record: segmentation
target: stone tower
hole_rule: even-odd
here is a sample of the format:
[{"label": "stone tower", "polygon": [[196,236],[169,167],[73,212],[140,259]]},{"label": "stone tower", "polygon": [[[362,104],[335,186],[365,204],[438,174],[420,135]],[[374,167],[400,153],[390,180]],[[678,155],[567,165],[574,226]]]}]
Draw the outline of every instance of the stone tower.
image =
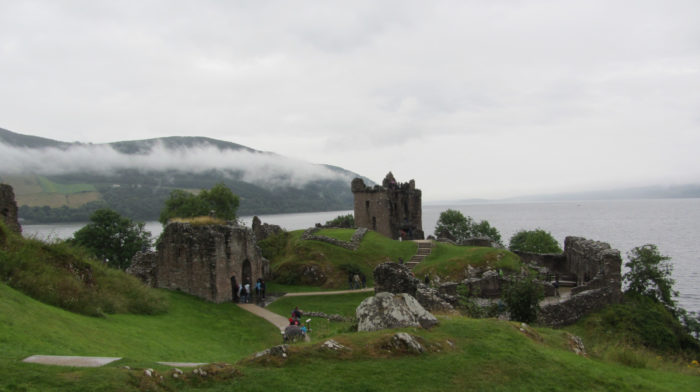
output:
[{"label": "stone tower", "polygon": [[350,185],[354,196],[354,217],[356,226],[370,229],[393,239],[397,239],[401,236],[405,239],[424,239],[424,234],[422,228],[422,212],[421,191],[415,188],[414,179],[407,183],[397,183],[392,173],[389,172],[383,181],[382,186],[367,187],[362,179],[356,177]]}]

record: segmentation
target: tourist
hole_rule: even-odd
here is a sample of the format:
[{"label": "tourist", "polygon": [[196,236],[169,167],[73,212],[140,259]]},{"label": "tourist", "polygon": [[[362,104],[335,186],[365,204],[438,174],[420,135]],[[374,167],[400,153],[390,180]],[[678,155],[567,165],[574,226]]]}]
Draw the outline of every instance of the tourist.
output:
[{"label": "tourist", "polygon": [[361,273],[360,276],[361,280],[362,288],[366,288],[366,277],[364,273]]},{"label": "tourist", "polygon": [[261,278],[258,278],[256,282],[255,287],[256,298],[258,298],[259,300],[261,293]]},{"label": "tourist", "polygon": [[430,279],[429,274],[426,274],[424,278],[424,282],[426,285],[430,285]]},{"label": "tourist", "polygon": [[302,314],[297,305],[294,310],[292,312],[292,318],[297,321],[301,318]]},{"label": "tourist", "polygon": [[353,277],[353,281],[354,283],[353,287],[356,289],[359,289],[361,286],[361,281],[360,277],[356,272]]},{"label": "tourist", "polygon": [[402,265],[404,264],[404,262],[403,258],[399,257],[398,260],[399,260],[399,264]]},{"label": "tourist", "polygon": [[349,289],[353,289],[353,276],[352,272],[349,272],[348,275],[348,281]]},{"label": "tourist", "polygon": [[239,294],[240,302],[242,303],[246,303],[247,301],[247,293],[248,295],[246,288],[247,284],[245,285],[241,285],[239,289]]},{"label": "tourist", "polygon": [[250,302],[251,289],[250,282],[251,281],[247,280],[244,287],[246,292],[245,302],[247,303]]},{"label": "tourist", "polygon": [[261,290],[261,295],[262,299],[265,299],[266,293],[266,285],[264,280],[262,278],[261,281],[261,286],[260,284]]},{"label": "tourist", "polygon": [[559,289],[560,284],[559,281],[559,277],[557,273],[555,276],[555,282],[553,283],[554,289],[554,293],[556,297],[558,297],[560,296]]}]

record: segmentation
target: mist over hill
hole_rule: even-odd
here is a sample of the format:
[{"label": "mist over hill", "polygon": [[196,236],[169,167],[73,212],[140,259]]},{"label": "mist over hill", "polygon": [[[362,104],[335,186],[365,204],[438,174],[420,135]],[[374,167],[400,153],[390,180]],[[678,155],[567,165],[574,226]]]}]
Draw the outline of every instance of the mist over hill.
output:
[{"label": "mist over hill", "polygon": [[20,210],[20,217],[27,222],[85,221],[95,209],[106,206],[134,219],[145,220],[156,220],[166,198],[173,189],[200,190],[222,182],[241,198],[239,215],[339,210],[352,208],[353,199],[349,183],[357,174],[335,166],[310,163],[224,141],[202,137],[172,137],[101,144],[70,143],[16,133],[0,128],[0,154],[3,158],[3,164],[0,168],[0,181],[13,185]]}]

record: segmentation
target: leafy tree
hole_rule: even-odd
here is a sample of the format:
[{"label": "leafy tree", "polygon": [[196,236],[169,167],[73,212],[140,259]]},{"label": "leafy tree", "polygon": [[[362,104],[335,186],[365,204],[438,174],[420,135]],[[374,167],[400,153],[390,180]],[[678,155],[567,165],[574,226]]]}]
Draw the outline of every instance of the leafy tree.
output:
[{"label": "leafy tree", "polygon": [[345,215],[340,215],[333,219],[326,222],[325,225],[327,227],[352,228],[356,227],[355,226],[354,218],[353,214],[349,214]]},{"label": "leafy tree", "polygon": [[145,248],[150,248],[151,244],[150,232],[144,230],[144,223],[134,222],[130,219],[123,217],[113,210],[107,209],[99,209],[90,216],[90,223],[76,232],[70,242],[82,246],[113,268],[126,269],[130,264],[135,253]]},{"label": "leafy tree", "polygon": [[216,185],[209,190],[203,190],[197,195],[181,190],[173,190],[168,198],[165,202],[165,206],[160,215],[159,221],[164,225],[171,219],[176,217],[187,218],[208,215],[213,211],[216,217],[227,220],[234,220],[236,217],[236,211],[239,205],[239,198],[235,195],[222,183]]},{"label": "leafy tree", "polygon": [[645,296],[663,304],[670,309],[675,309],[675,302],[672,297],[677,296],[677,292],[672,289],[675,282],[671,277],[672,267],[669,257],[660,254],[656,245],[651,244],[647,244],[642,246],[636,247],[628,253],[628,262],[624,265],[630,270],[622,276],[628,287],[625,293],[633,295]]},{"label": "leafy tree", "polygon": [[562,250],[556,240],[549,232],[541,229],[534,230],[522,230],[513,235],[510,240],[509,246],[509,250],[514,251],[519,251],[537,253],[562,253]]},{"label": "leafy tree", "polygon": [[497,229],[491,226],[489,222],[484,220],[476,224],[470,216],[465,217],[460,211],[449,209],[441,213],[436,225],[435,232],[436,236],[442,236],[454,239],[456,241],[460,241],[474,237],[486,237],[501,245],[501,236]]},{"label": "leafy tree", "polygon": [[502,294],[502,298],[513,320],[529,323],[535,321],[540,308],[539,303],[544,297],[544,291],[542,287],[536,283],[532,277],[519,278],[514,280],[503,289]]}]

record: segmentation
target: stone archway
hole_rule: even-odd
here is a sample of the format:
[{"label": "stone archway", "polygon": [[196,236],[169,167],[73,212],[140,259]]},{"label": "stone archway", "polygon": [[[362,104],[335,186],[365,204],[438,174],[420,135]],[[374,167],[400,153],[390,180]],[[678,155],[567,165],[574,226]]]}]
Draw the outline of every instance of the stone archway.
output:
[{"label": "stone archway", "polygon": [[252,269],[250,261],[247,259],[243,262],[242,267],[242,274],[241,279],[242,277],[241,284],[249,283],[250,284],[252,289]]}]

